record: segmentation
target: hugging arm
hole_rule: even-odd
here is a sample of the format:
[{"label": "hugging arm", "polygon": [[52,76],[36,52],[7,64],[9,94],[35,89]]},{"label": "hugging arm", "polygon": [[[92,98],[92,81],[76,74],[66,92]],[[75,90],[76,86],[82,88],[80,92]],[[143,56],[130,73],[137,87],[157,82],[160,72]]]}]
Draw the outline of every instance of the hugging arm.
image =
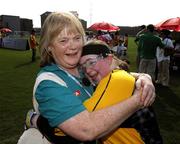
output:
[{"label": "hugging arm", "polygon": [[97,139],[106,134],[110,132],[116,128],[125,120],[140,108],[142,107],[142,104],[140,98],[139,92],[140,91],[136,90],[135,91],[132,98],[131,96],[130,98],[112,106],[95,111],[91,112],[89,112],[86,110],[78,114],[67,120],[58,126],[60,129],[69,135],[73,137],[82,141],[87,141]]}]

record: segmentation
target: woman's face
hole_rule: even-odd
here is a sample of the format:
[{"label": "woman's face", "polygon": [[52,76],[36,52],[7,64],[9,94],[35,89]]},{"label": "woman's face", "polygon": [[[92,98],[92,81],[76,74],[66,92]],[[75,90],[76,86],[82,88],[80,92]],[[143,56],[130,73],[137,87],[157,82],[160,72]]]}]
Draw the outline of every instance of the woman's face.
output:
[{"label": "woman's face", "polygon": [[97,55],[86,55],[82,57],[81,56],[80,63],[80,64],[83,70],[87,75],[90,80],[91,81],[95,83],[99,83],[100,80],[104,77],[111,71],[110,69],[111,59],[109,57],[103,58],[101,55],[101,57]]},{"label": "woman's face", "polygon": [[75,68],[76,68],[81,56],[82,49],[83,45],[83,38],[81,34],[77,32],[69,32],[67,28],[66,28],[56,37],[53,42],[50,46],[51,51],[56,63],[65,69],[68,70]]}]

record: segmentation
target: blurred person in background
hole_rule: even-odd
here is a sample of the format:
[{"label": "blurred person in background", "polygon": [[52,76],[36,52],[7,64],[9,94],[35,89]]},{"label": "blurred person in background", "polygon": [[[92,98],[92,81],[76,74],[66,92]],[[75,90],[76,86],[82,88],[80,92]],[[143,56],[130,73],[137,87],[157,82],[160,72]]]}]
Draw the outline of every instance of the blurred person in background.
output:
[{"label": "blurred person in background", "polygon": [[29,40],[30,44],[31,52],[32,50],[32,59],[31,59],[33,63],[36,59],[36,52],[38,44],[38,43],[36,39],[35,32],[34,28],[31,32]]},{"label": "blurred person in background", "polygon": [[163,45],[161,38],[154,34],[155,27],[151,24],[150,23],[147,27],[147,31],[143,34],[139,36],[139,57],[140,55],[139,72],[141,73],[145,73],[149,74],[152,78],[153,82],[155,82],[155,78],[156,62],[156,53],[157,47],[164,48],[164,43]]},{"label": "blurred person in background", "polygon": [[[173,43],[170,37],[171,32],[169,30],[165,30],[165,29],[161,31],[161,35],[164,46],[165,45],[164,49],[160,49],[158,46],[157,51],[157,53],[156,53],[158,65],[158,72],[157,79],[156,83],[160,84],[164,86],[169,86],[169,81],[170,77],[169,73],[170,61],[170,55],[171,57],[173,50],[174,52],[174,48]],[[167,48],[169,52],[165,52]]]}]

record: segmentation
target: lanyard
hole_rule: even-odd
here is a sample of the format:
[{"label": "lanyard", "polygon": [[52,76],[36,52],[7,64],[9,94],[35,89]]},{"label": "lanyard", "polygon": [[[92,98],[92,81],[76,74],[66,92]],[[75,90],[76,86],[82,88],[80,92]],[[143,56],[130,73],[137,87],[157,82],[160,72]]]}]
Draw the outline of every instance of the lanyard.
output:
[{"label": "lanyard", "polygon": [[58,68],[66,73],[68,77],[69,77],[77,83],[75,84],[77,84],[86,92],[89,97],[91,97],[91,95],[82,85],[74,76],[65,70],[63,69],[59,66],[58,67]]}]

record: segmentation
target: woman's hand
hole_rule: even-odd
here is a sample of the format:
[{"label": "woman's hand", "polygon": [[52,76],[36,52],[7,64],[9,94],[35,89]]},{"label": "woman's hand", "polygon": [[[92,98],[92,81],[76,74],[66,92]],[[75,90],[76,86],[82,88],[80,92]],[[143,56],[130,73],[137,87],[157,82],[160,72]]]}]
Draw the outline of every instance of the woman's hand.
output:
[{"label": "woman's hand", "polygon": [[150,75],[146,74],[139,74],[136,81],[136,89],[141,89],[141,100],[143,103],[144,107],[148,107],[148,106],[152,105],[155,100],[156,95],[155,92],[155,88],[154,86],[151,78]]}]

